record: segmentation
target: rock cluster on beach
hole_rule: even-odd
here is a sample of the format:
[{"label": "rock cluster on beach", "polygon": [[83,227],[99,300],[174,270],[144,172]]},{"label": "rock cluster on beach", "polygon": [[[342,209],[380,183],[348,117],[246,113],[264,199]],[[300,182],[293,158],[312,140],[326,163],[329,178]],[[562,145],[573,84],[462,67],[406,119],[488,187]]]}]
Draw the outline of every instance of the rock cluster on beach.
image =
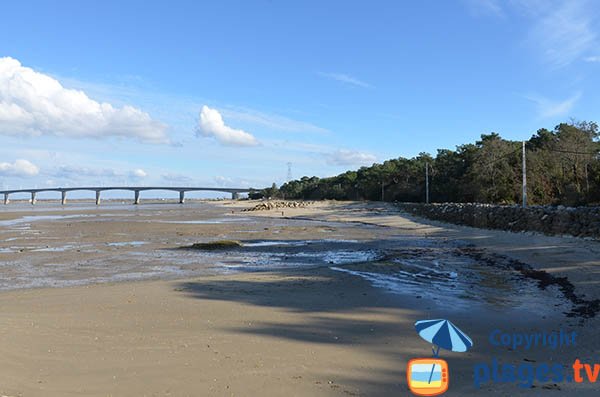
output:
[{"label": "rock cluster on beach", "polygon": [[309,201],[265,201],[258,204],[253,207],[244,209],[243,211],[261,211],[277,209],[292,208],[303,208],[311,205],[315,202]]},{"label": "rock cluster on beach", "polygon": [[531,206],[524,208],[520,206],[497,205],[466,203],[449,203],[431,204],[409,203],[397,203],[398,207],[407,212],[435,220],[483,228],[507,230],[512,231],[533,231],[551,235],[567,235],[600,239],[600,207]]}]

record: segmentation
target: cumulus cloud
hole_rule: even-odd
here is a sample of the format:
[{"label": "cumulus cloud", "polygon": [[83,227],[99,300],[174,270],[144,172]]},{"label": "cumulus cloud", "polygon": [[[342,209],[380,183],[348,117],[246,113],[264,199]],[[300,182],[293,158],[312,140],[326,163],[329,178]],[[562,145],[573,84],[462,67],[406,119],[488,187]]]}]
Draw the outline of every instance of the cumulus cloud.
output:
[{"label": "cumulus cloud", "polygon": [[326,155],[327,162],[332,165],[354,166],[361,165],[370,165],[376,161],[376,157],[372,154],[355,151],[351,150],[340,149],[336,151]]},{"label": "cumulus cloud", "polygon": [[141,179],[147,177],[147,173],[142,169],[141,169],[137,168],[139,169],[135,169],[130,172],[130,177],[137,179]]},{"label": "cumulus cloud", "polygon": [[216,176],[215,175],[214,180],[217,185],[218,186],[222,186],[229,185],[233,183],[233,181],[231,178],[222,176]]},{"label": "cumulus cloud", "polygon": [[221,115],[218,110],[203,106],[201,110],[197,131],[197,135],[216,139],[220,144],[230,146],[254,146],[259,143],[253,135],[240,129],[235,129],[230,127],[225,124]]},{"label": "cumulus cloud", "polygon": [[30,177],[39,174],[39,168],[35,165],[29,161],[24,159],[18,159],[12,163],[4,162],[0,163],[0,175],[5,176]]},{"label": "cumulus cloud", "polygon": [[169,143],[166,132],[167,126],[151,118],[149,114],[131,106],[115,107],[108,103],[100,103],[90,98],[82,91],[64,88],[56,79],[27,67],[22,66],[18,60],[8,57],[0,58],[0,135],[33,136],[50,135],[77,138],[127,137],[150,143]]}]

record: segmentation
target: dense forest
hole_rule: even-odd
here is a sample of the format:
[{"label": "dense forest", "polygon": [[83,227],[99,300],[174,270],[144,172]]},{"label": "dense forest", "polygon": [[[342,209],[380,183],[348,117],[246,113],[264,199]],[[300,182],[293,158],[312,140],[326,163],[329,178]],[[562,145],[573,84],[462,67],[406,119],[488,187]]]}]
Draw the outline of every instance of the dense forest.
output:
[{"label": "dense forest", "polygon": [[[429,196],[431,202],[472,202],[506,204],[520,203],[522,199],[522,142],[506,140],[496,133],[483,134],[477,142],[458,146],[455,150],[439,149],[435,157],[424,152],[410,159],[400,157],[328,178],[308,177],[290,181],[278,188],[274,184],[271,188],[251,192],[251,198],[265,197],[295,199],[378,200],[408,202],[424,202],[426,195],[426,167],[429,175]],[[526,143],[527,196],[529,204],[595,205],[600,203],[600,147],[598,126],[595,122],[572,122],[559,124],[553,130],[539,129]]]}]

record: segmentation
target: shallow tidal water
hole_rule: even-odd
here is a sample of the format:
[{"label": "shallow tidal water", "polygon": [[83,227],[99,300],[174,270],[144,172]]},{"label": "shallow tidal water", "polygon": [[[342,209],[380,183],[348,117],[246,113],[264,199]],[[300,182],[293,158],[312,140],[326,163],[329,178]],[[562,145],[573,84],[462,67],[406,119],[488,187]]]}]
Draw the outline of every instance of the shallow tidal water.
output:
[{"label": "shallow tidal water", "polygon": [[[324,267],[366,280],[375,287],[395,295],[406,295],[436,301],[452,309],[463,310],[474,305],[499,308],[520,308],[526,310],[537,310],[541,307],[552,308],[565,306],[555,288],[541,290],[535,282],[501,264],[496,268],[470,254],[463,243],[440,238],[399,235],[392,229],[359,224],[257,217],[234,213],[217,205],[204,202],[191,202],[184,205],[157,203],[137,206],[111,203],[98,207],[82,203],[63,207],[54,205],[15,206],[13,212],[7,210],[10,206],[0,208],[0,290],[41,287],[60,287],[93,283],[162,278],[168,279],[237,272],[283,271],[293,269]],[[195,242],[215,241],[220,239],[234,239],[243,242],[241,247],[219,251],[179,249]]]}]

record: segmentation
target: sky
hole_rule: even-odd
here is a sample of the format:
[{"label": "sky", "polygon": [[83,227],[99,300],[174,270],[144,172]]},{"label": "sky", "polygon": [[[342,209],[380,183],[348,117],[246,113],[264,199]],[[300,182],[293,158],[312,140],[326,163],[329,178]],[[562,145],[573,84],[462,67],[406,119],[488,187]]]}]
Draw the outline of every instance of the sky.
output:
[{"label": "sky", "polygon": [[5,188],[92,185],[134,185],[263,187],[286,182],[289,163],[293,179],[313,175],[324,177],[400,156],[409,157],[478,140],[482,133],[497,132],[507,139],[526,140],[539,128],[550,128],[569,119],[600,121],[600,9],[594,1],[519,0],[393,1],[168,1],[22,1],[2,4],[0,31],[0,185]]}]

